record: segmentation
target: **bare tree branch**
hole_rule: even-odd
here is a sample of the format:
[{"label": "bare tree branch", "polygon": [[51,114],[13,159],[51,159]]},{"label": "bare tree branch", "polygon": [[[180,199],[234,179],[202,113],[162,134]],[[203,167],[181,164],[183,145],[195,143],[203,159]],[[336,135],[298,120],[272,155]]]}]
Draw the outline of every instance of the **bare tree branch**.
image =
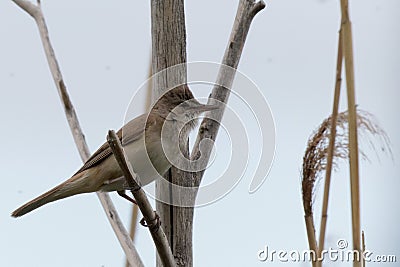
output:
[{"label": "bare tree branch", "polygon": [[73,135],[74,140],[76,144],[81,157],[84,162],[90,155],[89,151],[76,114],[73,106],[70,100],[55,54],[52,46],[50,41],[47,27],[40,4],[36,6],[28,1],[22,0],[12,0],[34,18],[37,24],[40,35],[45,52],[49,67],[52,75],[60,97],[64,106],[65,113],[70,127]]},{"label": "bare tree branch", "polygon": [[[265,7],[265,3],[262,1],[256,2],[253,0],[240,0],[235,20],[227,47],[223,59],[221,63],[222,65],[218,74],[216,82],[214,86],[208,102],[213,103],[214,99],[222,102],[227,103],[230,93],[229,89],[232,86],[235,75],[235,71],[239,63],[247,35],[252,21],[255,15]],[[191,156],[192,159],[197,159],[200,157],[200,143],[205,139],[210,139],[215,141],[217,136],[224,109],[222,108],[217,110],[211,111],[213,120],[205,118],[202,122],[193,149]],[[208,162],[212,150],[212,146],[205,146],[201,152],[201,156]],[[194,173],[194,187],[199,187],[204,172]],[[227,69],[227,66],[233,69]]]},{"label": "bare tree branch", "polygon": [[137,181],[138,177],[136,173],[134,173],[132,166],[128,161],[119,139],[113,130],[110,130],[108,135],[107,140],[120,167],[135,199],[140,210],[141,211],[148,226],[159,255],[164,267],[176,266],[176,264],[167,239],[165,233],[158,223],[159,219],[148,201],[146,194]]},{"label": "bare tree branch", "polygon": [[[49,34],[39,0],[37,6],[26,0],[11,0],[33,17],[38,27],[40,35],[45,52],[49,67],[62,102],[67,119],[76,145],[82,160],[84,162],[89,158],[90,154],[84,135],[80,126],[79,121],[74,108],[68,94],[55,54],[49,38]],[[100,201],[112,227],[126,255],[128,260],[132,266],[144,266],[137,251],[133,245],[128,232],[124,227],[122,222],[110,198],[107,193],[98,192],[97,195]]]},{"label": "bare tree branch", "polygon": [[[187,79],[186,60],[186,34],[184,4],[184,0],[151,0],[151,25],[152,47],[152,70],[153,74],[163,72],[153,77],[153,102],[167,90],[177,85],[186,83]],[[193,251],[192,250],[192,222],[178,215],[180,208],[171,206],[158,200],[156,204],[157,211],[163,224],[162,225],[176,260],[177,265],[182,266],[192,266]],[[159,180],[156,183],[156,199],[170,199],[174,197],[170,188]],[[174,184],[180,185],[184,182],[183,177],[177,168],[172,167],[170,171],[165,175],[165,179]],[[157,257],[157,266],[162,266],[161,260]],[[183,153],[188,154],[188,147],[185,147]],[[178,64],[181,64],[179,68],[169,68]],[[171,71],[162,71],[167,69]]]}]

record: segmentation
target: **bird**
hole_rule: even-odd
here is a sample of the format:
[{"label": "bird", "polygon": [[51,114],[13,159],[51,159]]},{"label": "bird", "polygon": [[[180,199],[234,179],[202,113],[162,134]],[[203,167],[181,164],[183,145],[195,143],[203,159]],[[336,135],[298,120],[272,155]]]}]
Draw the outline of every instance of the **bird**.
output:
[{"label": "bird", "polygon": [[[138,175],[140,184],[143,186],[148,184],[165,174],[172,165],[175,157],[180,156],[180,140],[187,140],[190,132],[195,128],[197,123],[196,119],[201,113],[217,109],[217,105],[202,104],[194,98],[193,94],[187,85],[183,84],[175,87],[167,92],[158,99],[150,111],[135,118],[124,125],[117,133],[127,156],[132,165],[133,169]],[[135,201],[124,193],[128,186],[109,145],[106,141],[83,165],[72,177],[39,196],[28,202],[12,212],[11,217],[20,217],[48,203],[79,194],[101,191],[106,192],[117,191],[119,195],[133,202]]]}]

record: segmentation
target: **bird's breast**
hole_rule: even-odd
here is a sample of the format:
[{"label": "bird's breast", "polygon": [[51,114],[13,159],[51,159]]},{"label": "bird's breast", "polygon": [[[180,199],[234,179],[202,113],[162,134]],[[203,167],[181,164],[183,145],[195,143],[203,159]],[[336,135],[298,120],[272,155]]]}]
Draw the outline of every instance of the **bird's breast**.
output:
[{"label": "bird's breast", "polygon": [[124,146],[125,151],[134,171],[139,175],[142,186],[146,185],[150,183],[156,179],[162,176],[171,166],[170,162],[167,159],[163,151],[161,143],[159,140],[146,140],[146,144],[144,137],[139,139]]}]

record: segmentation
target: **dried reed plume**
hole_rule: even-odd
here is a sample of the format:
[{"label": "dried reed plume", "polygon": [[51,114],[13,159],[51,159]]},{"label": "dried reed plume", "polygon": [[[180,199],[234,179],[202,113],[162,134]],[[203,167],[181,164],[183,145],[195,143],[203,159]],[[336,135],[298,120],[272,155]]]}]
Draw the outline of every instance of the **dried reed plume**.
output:
[{"label": "dried reed plume", "polygon": [[[302,188],[303,204],[308,238],[310,249],[316,253],[319,250],[315,236],[315,229],[313,217],[313,197],[315,190],[315,182],[321,179],[327,165],[327,160],[329,141],[331,129],[332,117],[327,117],[309,139],[303,160],[302,173]],[[357,109],[357,126],[359,130],[359,135],[360,139],[366,138],[370,147],[376,152],[380,149],[381,151],[389,153],[391,156],[390,142],[387,135],[376,122],[376,120],[371,113]],[[349,155],[348,120],[348,111],[338,113],[337,121],[335,142],[333,154],[333,168],[337,170],[338,161],[342,159],[348,159]],[[365,152],[360,149],[360,153],[362,158],[369,161]],[[312,266],[317,266],[315,261]]]},{"label": "dried reed plume", "polygon": [[[327,117],[309,139],[306,151],[303,158],[302,175],[302,189],[304,210],[306,215],[312,214],[312,206],[315,182],[321,178],[327,164],[327,155],[329,140],[331,125],[331,117]],[[386,133],[376,122],[376,120],[371,113],[357,109],[357,124],[359,131],[359,135],[360,139],[366,138],[370,147],[377,153],[379,150],[387,153],[391,155],[390,142]],[[348,128],[348,113],[346,111],[338,114],[337,121],[336,137],[334,149],[333,166],[336,171],[339,159],[348,159],[349,151]],[[360,154],[364,160],[370,161],[364,151],[360,149]],[[373,141],[370,137],[376,137]],[[376,138],[378,142],[373,142]]]}]

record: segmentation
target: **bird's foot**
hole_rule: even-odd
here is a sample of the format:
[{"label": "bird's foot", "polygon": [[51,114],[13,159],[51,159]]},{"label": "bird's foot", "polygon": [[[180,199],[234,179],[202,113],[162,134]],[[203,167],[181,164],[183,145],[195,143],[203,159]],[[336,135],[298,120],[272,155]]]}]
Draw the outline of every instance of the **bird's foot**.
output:
[{"label": "bird's foot", "polygon": [[159,215],[154,210],[155,218],[151,220],[147,220],[143,217],[140,221],[140,224],[145,227],[148,227],[150,231],[154,233],[157,232],[161,225],[161,221]]}]

